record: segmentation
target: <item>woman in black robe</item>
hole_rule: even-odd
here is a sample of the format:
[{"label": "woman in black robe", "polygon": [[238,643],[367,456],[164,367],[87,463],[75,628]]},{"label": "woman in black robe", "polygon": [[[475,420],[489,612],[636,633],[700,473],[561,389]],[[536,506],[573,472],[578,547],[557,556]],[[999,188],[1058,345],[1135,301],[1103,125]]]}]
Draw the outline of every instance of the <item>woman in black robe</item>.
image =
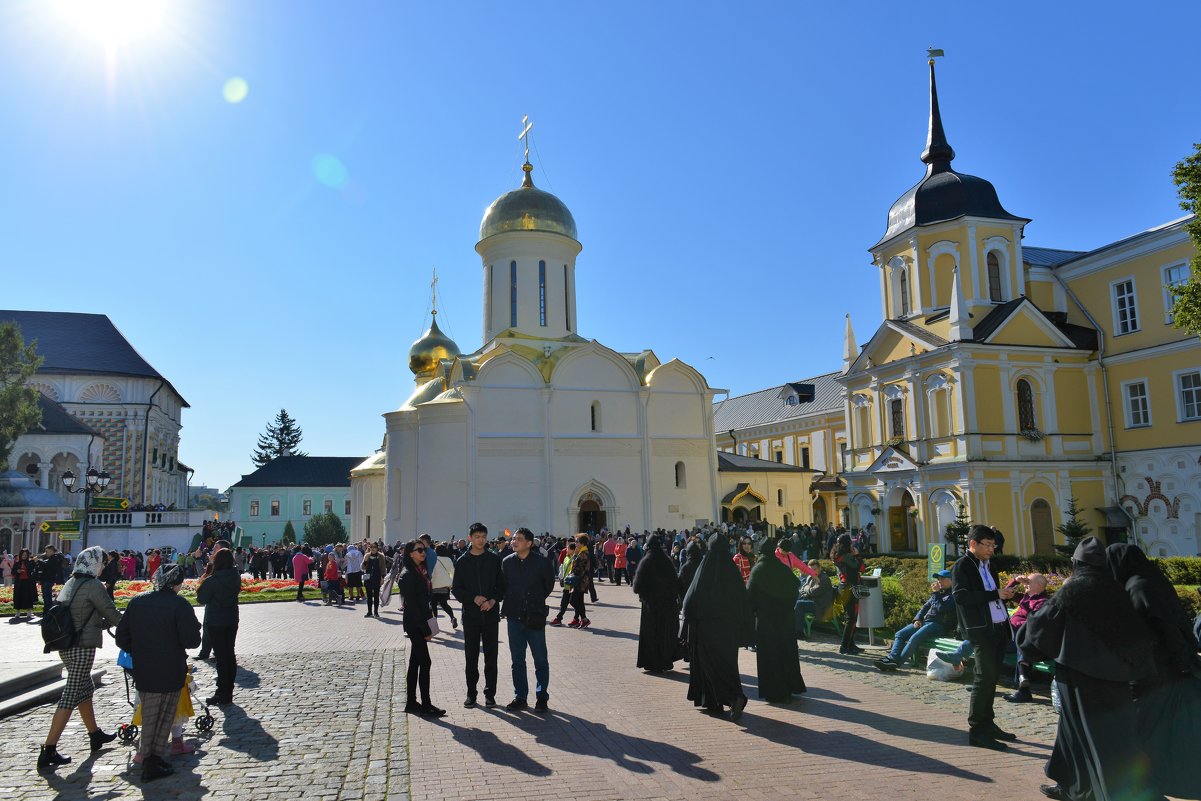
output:
[{"label": "woman in black robe", "polygon": [[794,608],[798,596],[799,580],[775,555],[776,539],[768,536],[759,545],[760,556],[750,573],[747,589],[749,603],[756,620],[757,662],[760,699],[770,702],[789,702],[793,695],[805,692],[806,686],[801,675],[796,639]]},{"label": "woman in black robe", "polygon": [[688,694],[689,700],[715,714],[721,713],[724,706],[730,706],[730,720],[737,722],[747,702],[742,686],[738,662],[738,648],[749,641],[753,622],[745,588],[731,555],[727,536],[721,532],[711,537],[705,554],[684,599],[684,619],[689,631],[689,647],[691,667]]},{"label": "woman in black robe", "polygon": [[645,556],[641,559],[632,583],[633,591],[640,597],[642,604],[638,647],[637,666],[651,673],[660,673],[672,669],[678,650],[679,599],[676,573],[669,557],[663,552],[661,537],[654,535],[648,540]]},{"label": "woman in black robe", "polygon": [[[684,547],[685,561],[680,568],[677,579],[678,599],[680,605],[682,606],[687,592],[700,565],[704,554],[703,548],[696,542],[690,542]],[[687,619],[680,622],[678,638],[684,661],[690,661],[688,628]]]},{"label": "woman in black robe", "polygon": [[1136,684],[1135,712],[1138,725],[1138,738],[1151,761],[1151,776],[1157,790],[1175,797],[1191,799],[1201,798],[1201,775],[1192,761],[1180,757],[1201,742],[1201,682],[1197,651],[1198,645],[1191,630],[1191,622],[1174,588],[1154,563],[1135,545],[1123,543],[1109,546],[1106,554],[1110,572],[1127,593],[1135,609],[1154,634],[1155,642],[1150,655],[1156,673]]},{"label": "woman in black robe", "polygon": [[1129,597],[1107,571],[1105,547],[1094,537],[1083,538],[1073,554],[1073,575],[1025,625],[1019,635],[1021,652],[1033,661],[1056,661],[1055,680],[1062,706],[1054,748],[1044,772],[1057,783],[1040,788],[1047,797],[1083,801],[1154,801],[1164,797],[1149,786],[1149,762],[1140,743],[1131,736],[1136,730],[1136,718],[1130,683],[1146,679],[1153,669],[1148,656],[1153,645],[1151,634],[1131,604]]}]

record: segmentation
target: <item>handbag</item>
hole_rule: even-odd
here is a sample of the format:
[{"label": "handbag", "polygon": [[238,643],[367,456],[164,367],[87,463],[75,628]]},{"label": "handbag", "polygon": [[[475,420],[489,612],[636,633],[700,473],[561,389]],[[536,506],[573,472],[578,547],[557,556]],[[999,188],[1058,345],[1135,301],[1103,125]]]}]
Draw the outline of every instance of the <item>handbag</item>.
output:
[{"label": "handbag", "polygon": [[430,636],[437,636],[441,630],[437,618],[431,617],[426,622],[430,632]]}]

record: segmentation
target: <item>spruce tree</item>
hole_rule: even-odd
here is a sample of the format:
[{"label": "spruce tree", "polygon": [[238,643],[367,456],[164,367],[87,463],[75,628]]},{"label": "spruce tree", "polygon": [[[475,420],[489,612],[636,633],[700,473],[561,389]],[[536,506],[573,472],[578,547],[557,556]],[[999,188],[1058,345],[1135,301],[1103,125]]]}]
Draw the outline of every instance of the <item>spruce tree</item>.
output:
[{"label": "spruce tree", "polygon": [[291,545],[296,543],[296,534],[294,526],[291,520],[288,520],[285,525],[282,535],[282,542],[285,544]]},{"label": "spruce tree", "polygon": [[966,512],[966,507],[961,502],[958,506],[958,512],[956,518],[946,526],[945,539],[948,543],[954,544],[957,557],[966,550],[967,540],[971,525],[970,519]]},{"label": "spruce tree", "polygon": [[326,512],[311,517],[304,526],[304,542],[311,546],[321,546],[347,542],[349,538],[343,523],[339,516],[332,512]]},{"label": "spruce tree", "polygon": [[44,360],[36,354],[36,341],[26,344],[16,323],[0,323],[0,472],[8,471],[9,467],[9,458],[18,438],[41,421],[41,410],[38,403],[39,392],[27,383],[38,370]]},{"label": "spruce tree", "polygon": [[1064,537],[1065,545],[1056,545],[1056,549],[1065,555],[1071,557],[1080,541],[1091,534],[1092,529],[1080,520],[1078,516],[1082,511],[1077,504],[1077,499],[1073,497],[1068,500],[1068,505],[1065,511],[1067,519],[1055,529]]},{"label": "spruce tree", "polygon": [[252,460],[257,467],[261,467],[282,455],[307,456],[307,454],[296,450],[303,436],[301,428],[285,409],[281,409],[272,422],[267,425],[266,432],[259,437],[256,449],[252,456]]}]

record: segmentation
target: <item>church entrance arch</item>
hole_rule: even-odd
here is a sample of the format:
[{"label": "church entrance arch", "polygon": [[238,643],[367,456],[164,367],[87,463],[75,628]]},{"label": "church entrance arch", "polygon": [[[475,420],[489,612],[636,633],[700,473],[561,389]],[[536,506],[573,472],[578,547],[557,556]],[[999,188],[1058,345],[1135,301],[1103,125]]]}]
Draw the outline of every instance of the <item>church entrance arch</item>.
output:
[{"label": "church entrance arch", "polygon": [[1054,554],[1054,527],[1051,507],[1046,500],[1039,498],[1032,503],[1030,512],[1034,546],[1034,552],[1039,555],[1046,554]]},{"label": "church entrance arch", "polygon": [[813,515],[813,524],[824,530],[828,521],[828,514],[825,499],[819,496],[813,503],[812,507]]},{"label": "church entrance arch", "polygon": [[912,513],[916,508],[914,497],[908,490],[899,488],[890,493],[888,507],[888,544],[890,552],[917,551],[916,524],[916,515]]},{"label": "church entrance arch", "polygon": [[586,497],[580,500],[578,518],[579,522],[578,531],[594,535],[607,526],[607,514],[596,497]]}]

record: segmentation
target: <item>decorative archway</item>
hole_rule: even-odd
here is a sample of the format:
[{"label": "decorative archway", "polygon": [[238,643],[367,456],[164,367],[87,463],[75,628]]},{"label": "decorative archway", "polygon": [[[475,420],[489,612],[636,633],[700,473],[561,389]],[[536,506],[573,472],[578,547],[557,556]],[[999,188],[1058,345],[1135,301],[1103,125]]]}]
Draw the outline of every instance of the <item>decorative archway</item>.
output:
[{"label": "decorative archway", "polygon": [[908,489],[898,487],[889,495],[888,522],[888,544],[890,552],[907,551],[917,551],[916,524],[915,514],[910,513],[917,508],[915,498]]},{"label": "decorative archway", "polygon": [[1039,498],[1032,502],[1030,509],[1031,528],[1033,536],[1034,550],[1035,554],[1054,554],[1054,527],[1051,506],[1046,500]]},{"label": "decorative archway", "polygon": [[612,491],[605,485],[594,479],[590,479],[574,491],[572,504],[568,509],[569,525],[575,526],[575,532],[585,532],[594,534],[607,527],[610,516],[616,518],[619,511]]},{"label": "decorative archway", "polygon": [[578,515],[578,531],[594,535],[607,526],[607,514],[600,502],[593,494],[589,493],[580,500]]}]

